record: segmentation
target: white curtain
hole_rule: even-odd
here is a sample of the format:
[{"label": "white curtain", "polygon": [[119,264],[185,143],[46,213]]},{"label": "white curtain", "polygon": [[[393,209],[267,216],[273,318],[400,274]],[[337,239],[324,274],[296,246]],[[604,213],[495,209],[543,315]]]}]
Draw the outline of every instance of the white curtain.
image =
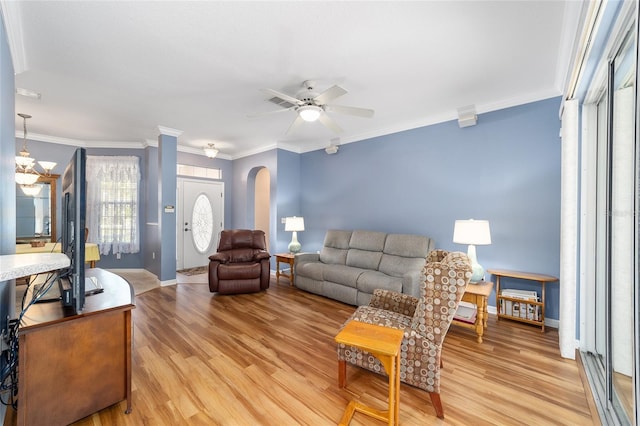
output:
[{"label": "white curtain", "polygon": [[562,145],[561,152],[561,236],[560,259],[560,283],[559,342],[561,357],[575,359],[576,339],[576,308],[577,300],[576,296],[578,239],[578,184],[579,170],[578,166],[579,122],[579,106],[577,100],[567,100],[564,104],[562,118],[561,141]]},{"label": "white curtain", "polygon": [[87,182],[87,226],[89,230],[88,242],[97,243],[101,254],[107,255],[111,252],[115,253],[139,253],[139,193],[138,189],[140,181],[139,158],[134,156],[88,156],[86,176]]}]

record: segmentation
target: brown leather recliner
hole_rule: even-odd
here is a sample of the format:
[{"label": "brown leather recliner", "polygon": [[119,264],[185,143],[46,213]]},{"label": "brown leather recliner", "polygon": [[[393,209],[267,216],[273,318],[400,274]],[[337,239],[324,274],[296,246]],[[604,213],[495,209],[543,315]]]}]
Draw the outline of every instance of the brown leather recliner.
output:
[{"label": "brown leather recliner", "polygon": [[266,244],[265,233],[260,230],[222,230],[217,252],[209,257],[210,261],[209,268],[209,287],[211,292],[217,292],[221,294],[233,294],[258,292],[269,288],[270,272],[270,255],[266,250]]}]

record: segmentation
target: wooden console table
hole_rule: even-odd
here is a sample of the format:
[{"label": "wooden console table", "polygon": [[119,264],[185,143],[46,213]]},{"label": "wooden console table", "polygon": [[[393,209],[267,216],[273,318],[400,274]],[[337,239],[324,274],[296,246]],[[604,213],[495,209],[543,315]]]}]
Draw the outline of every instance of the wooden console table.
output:
[{"label": "wooden console table", "polygon": [[488,298],[493,287],[493,282],[487,281],[489,282],[481,282],[477,284],[469,283],[462,298],[462,300],[476,305],[476,318],[474,323],[467,322],[454,318],[452,322],[453,324],[472,329],[476,331],[478,343],[482,343],[484,330],[487,326],[488,316]]},{"label": "wooden console table", "polygon": [[[496,300],[498,319],[505,318],[530,324],[536,325],[541,327],[541,331],[545,332],[545,283],[558,282],[558,278],[553,276],[535,273],[508,270],[494,269],[488,269],[487,272],[496,276]],[[541,296],[539,300],[533,300],[504,296],[500,292],[500,277],[507,277],[538,282],[541,286]],[[513,310],[510,314],[501,308],[501,301],[505,303],[509,302],[513,304],[524,305],[525,310],[524,317],[513,315]],[[530,318],[529,312],[532,308],[534,313],[537,309],[541,310],[539,316]]]},{"label": "wooden console table", "polygon": [[127,401],[126,413],[131,412],[131,373],[132,325],[131,310],[135,307],[133,290],[127,281],[112,273],[99,269],[88,269],[85,275],[96,277],[104,289],[103,293],[87,296],[84,309],[80,314],[66,315],[60,302],[34,304],[28,308],[19,326],[19,353],[17,425],[67,425],[123,400]]},{"label": "wooden console table", "polygon": [[[368,352],[380,360],[389,378],[389,405],[386,411],[377,410],[355,401],[349,403],[339,424],[348,425],[355,411],[368,415],[380,420],[387,421],[389,425],[397,425],[399,421],[400,364],[400,347],[404,334],[402,330],[351,320],[335,337],[335,342],[360,348]],[[346,372],[339,368],[339,386],[344,387]]]}]

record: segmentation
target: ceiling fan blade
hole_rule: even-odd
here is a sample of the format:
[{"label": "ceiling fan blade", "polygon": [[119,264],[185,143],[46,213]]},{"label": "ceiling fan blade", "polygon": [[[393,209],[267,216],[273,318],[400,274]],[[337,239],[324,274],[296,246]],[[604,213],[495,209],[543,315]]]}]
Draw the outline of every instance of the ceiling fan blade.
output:
[{"label": "ceiling fan blade", "polygon": [[319,116],[319,120],[323,125],[331,130],[335,133],[339,134],[343,132],[342,128],[330,117],[327,114],[323,113]]},{"label": "ceiling fan blade", "polygon": [[294,97],[288,95],[277,91],[272,89],[262,89],[263,91],[264,92],[270,95],[274,96],[290,103],[297,106],[301,104],[302,102]]},{"label": "ceiling fan blade", "polygon": [[374,110],[370,109],[356,107],[335,105],[325,105],[325,110],[327,111],[356,116],[367,118],[371,118],[374,114]]},{"label": "ceiling fan blade", "polygon": [[295,119],[285,133],[285,135],[288,135],[302,125],[305,122],[298,114]]},{"label": "ceiling fan blade", "polygon": [[324,104],[327,102],[345,94],[348,93],[345,89],[337,85],[334,85],[323,92],[314,98],[314,101],[319,104]]},{"label": "ceiling fan blade", "polygon": [[258,118],[284,112],[290,111],[295,109],[297,107],[293,106],[295,107],[290,107],[288,108],[270,111],[259,113],[251,114],[247,115],[247,118]]}]

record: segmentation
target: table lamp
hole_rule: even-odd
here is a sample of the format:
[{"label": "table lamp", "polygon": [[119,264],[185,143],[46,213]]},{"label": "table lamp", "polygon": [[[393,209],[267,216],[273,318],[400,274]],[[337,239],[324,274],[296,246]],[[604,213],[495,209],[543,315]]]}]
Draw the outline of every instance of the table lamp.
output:
[{"label": "table lamp", "polygon": [[475,283],[484,280],[484,268],[478,263],[476,253],[475,245],[487,245],[491,244],[490,228],[488,220],[478,220],[470,219],[468,220],[456,220],[454,226],[453,243],[468,244],[468,251],[467,253],[472,265],[473,273],[470,282]]},{"label": "table lamp", "polygon": [[297,236],[297,231],[304,231],[304,217],[299,217],[294,216],[292,217],[287,217],[285,220],[285,231],[292,231],[292,239],[288,247],[289,251],[292,253],[298,253],[301,249],[301,245],[298,241]]}]

